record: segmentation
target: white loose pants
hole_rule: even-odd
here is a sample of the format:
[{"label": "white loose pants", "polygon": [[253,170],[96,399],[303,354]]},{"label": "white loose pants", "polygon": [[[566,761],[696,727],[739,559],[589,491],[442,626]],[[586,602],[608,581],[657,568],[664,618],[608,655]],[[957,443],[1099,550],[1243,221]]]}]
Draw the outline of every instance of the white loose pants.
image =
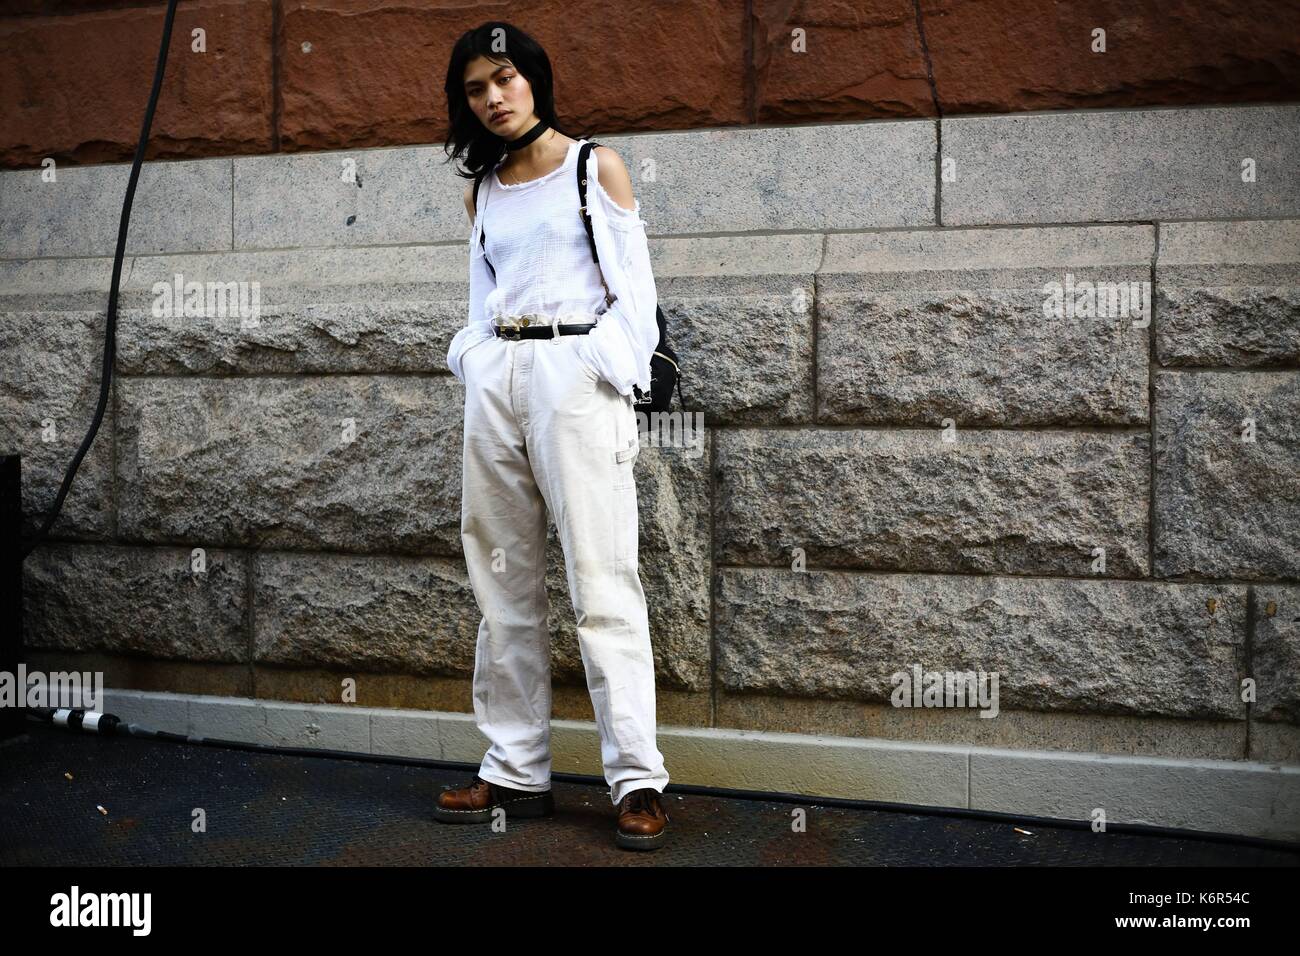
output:
[{"label": "white loose pants", "polygon": [[478,772],[488,782],[523,790],[544,791],[551,787],[550,719],[551,715],[550,645],[544,584],[548,507],[561,539],[581,655],[600,739],[603,768],[615,807],[629,792],[646,786],[662,793],[669,779],[656,744],[655,676],[646,601],[638,571],[638,518],[633,466],[640,445],[632,397],[621,395],[581,359],[576,347],[586,336],[564,335],[553,338],[514,340],[496,337],[471,346],[460,359],[465,390],[463,465],[462,539],[468,574],[482,616],[476,644],[473,696],[476,725],[491,743]]}]

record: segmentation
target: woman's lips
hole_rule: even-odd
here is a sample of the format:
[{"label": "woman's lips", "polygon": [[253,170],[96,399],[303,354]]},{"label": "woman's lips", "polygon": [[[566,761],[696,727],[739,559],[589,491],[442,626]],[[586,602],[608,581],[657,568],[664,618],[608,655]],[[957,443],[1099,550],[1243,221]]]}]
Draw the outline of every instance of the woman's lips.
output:
[{"label": "woman's lips", "polygon": [[494,118],[492,120],[493,123],[499,122],[505,119],[509,114],[508,112],[504,112],[499,114]]}]

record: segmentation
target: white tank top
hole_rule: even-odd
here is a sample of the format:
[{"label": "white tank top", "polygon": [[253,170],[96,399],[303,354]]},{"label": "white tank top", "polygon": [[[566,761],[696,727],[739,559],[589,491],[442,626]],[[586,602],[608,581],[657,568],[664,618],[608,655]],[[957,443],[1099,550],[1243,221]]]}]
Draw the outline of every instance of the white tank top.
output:
[{"label": "white tank top", "polygon": [[[484,310],[498,322],[508,321],[508,316],[536,313],[552,318],[558,313],[562,322],[587,320],[606,311],[605,291],[579,209],[576,169],[580,143],[571,143],[563,165],[547,175],[517,184],[502,184],[494,171],[483,180],[488,193],[483,214],[487,257],[495,270],[496,288],[486,296]],[[593,184],[588,184],[588,199],[595,202]]]}]

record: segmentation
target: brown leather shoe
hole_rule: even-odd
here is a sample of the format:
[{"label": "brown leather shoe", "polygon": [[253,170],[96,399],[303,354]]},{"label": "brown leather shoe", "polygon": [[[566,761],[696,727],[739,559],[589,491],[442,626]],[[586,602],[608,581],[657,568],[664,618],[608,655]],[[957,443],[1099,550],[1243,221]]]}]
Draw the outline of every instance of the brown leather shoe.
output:
[{"label": "brown leather shoe", "polygon": [[652,850],[659,848],[666,841],[666,828],[669,818],[661,803],[659,792],[651,788],[641,788],[628,793],[620,803],[616,839],[617,846],[631,849]]},{"label": "brown leather shoe", "polygon": [[485,781],[475,773],[469,784],[459,788],[445,789],[438,795],[433,811],[434,817],[442,822],[455,823],[472,823],[491,822],[493,811],[498,807],[503,808],[507,818],[529,818],[554,816],[555,811],[552,791],[535,792],[506,787]]}]

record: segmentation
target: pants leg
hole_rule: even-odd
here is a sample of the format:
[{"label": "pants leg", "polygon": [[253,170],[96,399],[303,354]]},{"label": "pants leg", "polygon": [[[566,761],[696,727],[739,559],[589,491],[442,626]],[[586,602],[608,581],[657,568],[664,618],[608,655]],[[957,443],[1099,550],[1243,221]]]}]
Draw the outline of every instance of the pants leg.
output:
[{"label": "pants leg", "polygon": [[516,387],[521,377],[516,343],[496,338],[478,344],[464,354],[462,368],[466,383],[464,427],[461,538],[470,582],[482,615],[478,630],[473,681],[473,701],[477,727],[491,743],[478,772],[484,780],[508,787],[538,792],[550,789],[551,760],[550,743],[551,692],[550,651],[545,585],[546,511],[528,457],[524,428],[518,414],[522,396]]},{"label": "pants leg", "polygon": [[640,445],[632,399],[619,395],[577,356],[578,335],[551,339],[489,340],[470,349],[461,360],[466,383],[462,539],[470,578],[482,615],[475,658],[474,701],[477,727],[492,742],[479,771],[485,780],[520,789],[540,791],[550,788],[550,655],[545,586],[546,507],[550,509],[560,535],[586,679],[601,740],[602,763],[615,806],[632,790],[647,786],[662,793],[669,779],[656,744],[654,665],[645,596],[639,576],[637,499],[632,469]]},{"label": "pants leg", "polygon": [[602,763],[615,806],[632,790],[647,787],[663,792],[669,778],[656,743],[655,676],[646,602],[638,569],[638,509],[633,467],[640,445],[633,399],[620,395],[581,360],[576,348],[580,335],[517,342],[520,356],[530,355],[531,383],[527,430],[529,453],[540,490],[550,508],[561,540],[586,679],[601,740]]}]

